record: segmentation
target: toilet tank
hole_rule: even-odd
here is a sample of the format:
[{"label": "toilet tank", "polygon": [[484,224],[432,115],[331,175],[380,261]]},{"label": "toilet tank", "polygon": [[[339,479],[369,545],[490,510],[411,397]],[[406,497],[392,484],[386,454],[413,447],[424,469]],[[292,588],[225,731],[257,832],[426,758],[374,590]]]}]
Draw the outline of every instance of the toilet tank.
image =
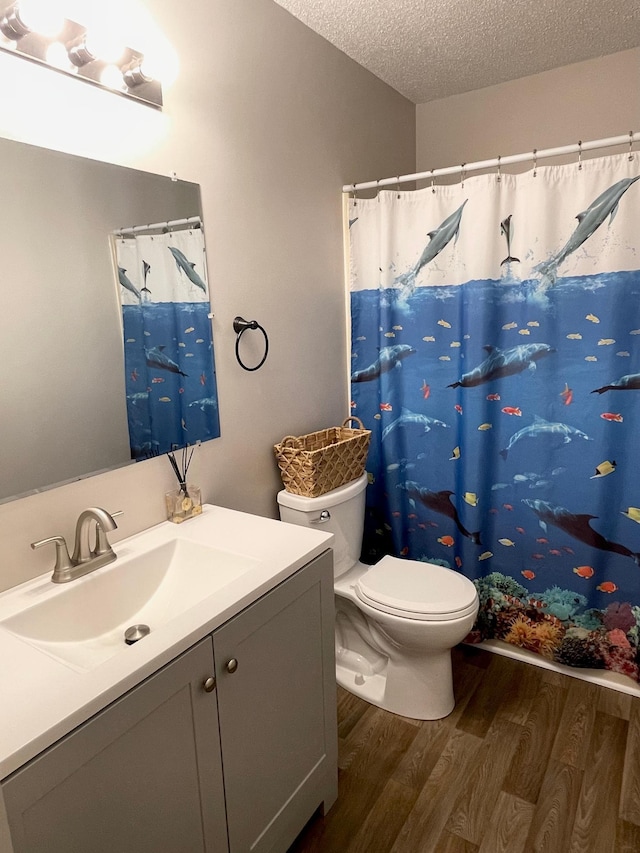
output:
[{"label": "toilet tank", "polygon": [[316,498],[309,498],[291,494],[282,489],[277,496],[281,521],[306,526],[333,533],[335,537],[334,546],[334,576],[338,577],[346,572],[359,560],[362,546],[365,506],[365,494],[367,483],[367,473],[359,478]]}]

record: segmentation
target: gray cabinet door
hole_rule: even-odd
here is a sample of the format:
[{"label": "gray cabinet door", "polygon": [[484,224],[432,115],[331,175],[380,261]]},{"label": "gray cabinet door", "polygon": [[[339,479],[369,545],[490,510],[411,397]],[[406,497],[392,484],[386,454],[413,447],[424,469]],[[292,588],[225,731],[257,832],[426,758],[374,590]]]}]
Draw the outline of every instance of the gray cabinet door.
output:
[{"label": "gray cabinet door", "polygon": [[226,828],[215,691],[206,693],[202,682],[213,673],[212,641],[208,637],[8,778],[2,785],[15,853],[220,853],[227,850]]},{"label": "gray cabinet door", "polygon": [[239,853],[285,850],[321,802],[328,809],[337,793],[335,702],[333,574],[331,554],[324,554],[213,633],[230,852]]}]

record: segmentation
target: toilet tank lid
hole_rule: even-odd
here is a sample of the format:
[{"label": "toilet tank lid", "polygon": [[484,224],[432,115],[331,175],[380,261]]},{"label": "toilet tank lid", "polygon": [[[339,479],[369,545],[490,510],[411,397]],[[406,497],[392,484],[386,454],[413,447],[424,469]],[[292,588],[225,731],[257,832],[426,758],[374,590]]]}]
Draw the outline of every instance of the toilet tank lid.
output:
[{"label": "toilet tank lid", "polygon": [[282,489],[277,495],[278,505],[305,512],[314,512],[343,503],[361,493],[366,488],[368,480],[366,472],[357,479],[315,498],[306,497],[290,493]]},{"label": "toilet tank lid", "polygon": [[364,573],[357,583],[356,591],[361,593],[366,600],[410,612],[430,614],[435,618],[439,615],[451,614],[474,607],[477,597],[477,593],[474,585],[469,579],[455,571],[434,564],[385,556],[379,562]]}]

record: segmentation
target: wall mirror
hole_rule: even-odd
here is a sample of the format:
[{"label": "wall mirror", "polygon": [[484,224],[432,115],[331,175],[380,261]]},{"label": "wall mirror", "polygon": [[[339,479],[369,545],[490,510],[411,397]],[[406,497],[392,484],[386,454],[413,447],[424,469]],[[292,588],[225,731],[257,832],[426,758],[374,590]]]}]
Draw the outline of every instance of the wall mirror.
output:
[{"label": "wall mirror", "polygon": [[[2,297],[0,322],[0,502],[147,458],[166,451],[165,442],[182,445],[219,436],[218,406],[208,287],[201,222],[200,188],[197,184],[57,152],[0,138],[0,161],[3,167],[0,230]],[[168,326],[150,322],[150,314],[166,314],[172,305],[177,307]],[[173,275],[175,291],[169,293],[166,278]]]}]

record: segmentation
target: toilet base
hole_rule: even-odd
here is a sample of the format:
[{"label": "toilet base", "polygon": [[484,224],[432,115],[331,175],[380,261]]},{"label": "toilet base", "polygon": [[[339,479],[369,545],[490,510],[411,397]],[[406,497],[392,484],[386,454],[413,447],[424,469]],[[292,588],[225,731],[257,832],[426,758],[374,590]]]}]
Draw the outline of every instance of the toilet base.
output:
[{"label": "toilet base", "polygon": [[395,714],[417,720],[435,720],[444,718],[451,713],[455,705],[452,676],[451,655],[449,650],[424,658],[417,667],[414,661],[410,667],[404,667],[388,663],[380,672],[365,675],[339,663],[336,664],[336,682],[347,691],[376,706]]},{"label": "toilet base", "polygon": [[454,707],[451,648],[464,638],[473,625],[475,612],[461,619],[426,622],[410,620],[374,610],[355,596],[354,588],[358,578],[369,568],[358,563],[349,573],[336,580],[336,675],[338,684],[360,698],[394,714],[418,720],[436,720],[448,716]]},{"label": "toilet base", "polygon": [[384,694],[386,683],[386,678],[384,675],[376,674],[369,676],[363,676],[343,666],[336,664],[336,678],[337,684],[349,692],[355,695],[369,703],[378,707],[383,707]]}]

